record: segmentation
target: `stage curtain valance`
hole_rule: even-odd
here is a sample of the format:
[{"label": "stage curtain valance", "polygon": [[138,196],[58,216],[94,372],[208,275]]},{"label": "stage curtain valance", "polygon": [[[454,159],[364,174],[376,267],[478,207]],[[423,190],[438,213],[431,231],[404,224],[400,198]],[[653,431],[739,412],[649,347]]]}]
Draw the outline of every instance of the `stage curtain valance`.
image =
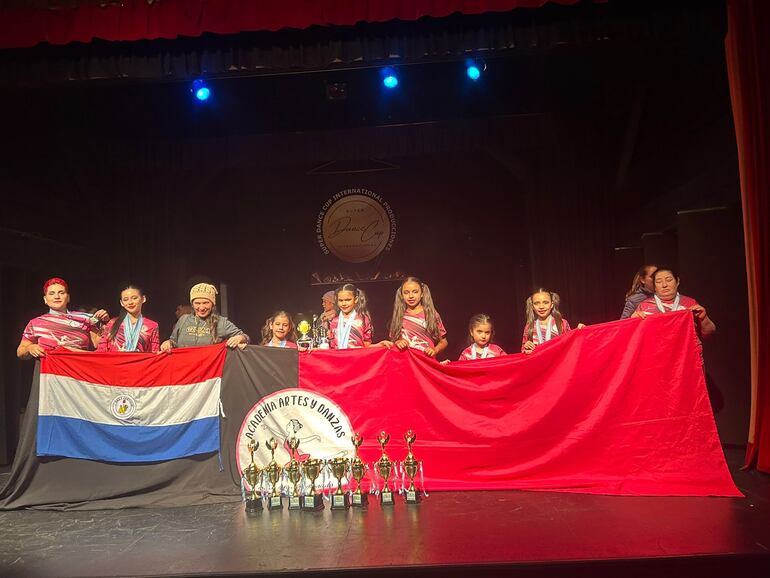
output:
[{"label": "stage curtain valance", "polygon": [[112,79],[186,79],[199,76],[236,76],[288,71],[327,69],[338,67],[381,65],[386,62],[404,64],[479,55],[485,58],[575,47],[587,48],[610,44],[641,50],[663,43],[677,42],[682,27],[696,28],[706,34],[712,34],[715,28],[724,33],[725,17],[718,9],[697,7],[688,2],[671,9],[656,2],[625,5],[586,3],[569,6],[548,5],[538,10],[520,10],[472,15],[456,14],[441,18],[423,18],[419,20],[360,23],[354,26],[315,26],[310,29],[252,32],[224,35],[207,33],[195,38],[162,39],[127,42],[94,41],[57,46],[45,43],[33,48],[0,51],[0,84],[23,85],[79,80]]},{"label": "stage curtain valance", "polygon": [[[146,0],[125,0],[119,4],[95,5],[91,3],[57,9],[34,7],[26,8],[19,2],[5,2],[0,8],[5,8],[0,15],[0,48],[30,47],[42,42],[65,44],[72,42],[90,42],[95,39],[114,41],[130,41],[161,38],[172,39],[182,36],[195,37],[205,33],[232,34],[244,31],[274,31],[287,28],[302,29],[317,25],[347,26],[362,22],[382,22],[394,19],[416,20],[425,16],[442,17],[453,13],[474,14],[506,11],[521,7],[535,8],[546,4],[548,0],[414,0],[401,1],[381,0],[251,0],[159,0],[151,3]],[[578,0],[551,0],[561,4],[573,4]]]}]

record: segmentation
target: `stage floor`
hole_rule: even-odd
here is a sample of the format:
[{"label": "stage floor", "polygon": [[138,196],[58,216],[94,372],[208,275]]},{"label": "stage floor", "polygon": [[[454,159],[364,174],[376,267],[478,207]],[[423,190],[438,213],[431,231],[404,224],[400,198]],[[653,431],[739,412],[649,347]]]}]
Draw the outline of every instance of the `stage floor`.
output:
[{"label": "stage floor", "polygon": [[740,572],[745,575],[770,577],[770,475],[738,471],[742,450],[727,450],[736,483],[747,498],[681,498],[623,497],[541,492],[434,492],[420,505],[407,507],[403,502],[384,509],[374,502],[367,511],[305,513],[284,511],[246,516],[241,503],[168,509],[79,512],[23,511],[0,512],[0,575],[20,577],[213,576],[290,575],[456,576],[483,575],[554,576],[723,576]]}]

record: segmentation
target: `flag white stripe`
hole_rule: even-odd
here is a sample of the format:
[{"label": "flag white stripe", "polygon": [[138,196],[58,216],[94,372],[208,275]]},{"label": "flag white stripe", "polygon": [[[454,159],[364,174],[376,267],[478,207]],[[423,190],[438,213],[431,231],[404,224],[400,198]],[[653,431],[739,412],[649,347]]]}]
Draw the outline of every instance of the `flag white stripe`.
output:
[{"label": "flag white stripe", "polygon": [[[44,415],[77,418],[100,424],[157,426],[183,424],[200,418],[217,416],[219,409],[221,377],[213,378],[194,384],[147,387],[122,387],[91,383],[64,376],[52,374],[40,374],[40,399],[39,414]],[[136,402],[136,410],[129,419],[120,419],[114,416],[111,410],[112,403],[119,395],[128,395]]]}]

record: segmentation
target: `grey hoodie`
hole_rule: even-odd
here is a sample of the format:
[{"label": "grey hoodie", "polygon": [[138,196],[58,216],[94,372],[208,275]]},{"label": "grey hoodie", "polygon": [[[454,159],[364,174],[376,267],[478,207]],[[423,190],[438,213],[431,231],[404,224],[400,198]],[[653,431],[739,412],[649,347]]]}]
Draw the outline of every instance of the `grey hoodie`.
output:
[{"label": "grey hoodie", "polygon": [[[206,320],[190,314],[185,314],[179,318],[174,328],[170,337],[174,347],[184,347],[210,345],[214,343],[213,339]],[[223,341],[237,335],[245,335],[248,343],[250,337],[225,317],[218,316],[217,329],[217,342]]]}]

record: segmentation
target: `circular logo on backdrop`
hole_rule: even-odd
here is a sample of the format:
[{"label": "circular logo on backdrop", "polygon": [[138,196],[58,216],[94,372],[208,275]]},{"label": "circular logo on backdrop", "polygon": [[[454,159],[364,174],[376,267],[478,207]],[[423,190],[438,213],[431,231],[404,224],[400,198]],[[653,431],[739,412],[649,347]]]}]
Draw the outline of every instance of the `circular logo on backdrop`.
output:
[{"label": "circular logo on backdrop", "polygon": [[381,196],[367,189],[347,189],[337,193],[325,202],[317,219],[316,232],[318,241],[325,255],[331,253],[341,260],[353,263],[365,262],[373,259],[383,251],[390,249],[395,239],[396,228],[394,214],[389,204],[383,201]]},{"label": "circular logo on backdrop", "polygon": [[352,457],[351,426],[348,418],[343,411],[335,402],[320,394],[295,388],[289,388],[271,394],[259,400],[245,416],[237,439],[236,455],[239,473],[251,463],[251,457],[248,447],[250,441],[259,442],[259,447],[254,454],[254,462],[262,468],[269,463],[271,455],[266,443],[271,437],[279,441],[274,457],[279,464],[286,464],[290,459],[288,440],[293,436],[300,440],[296,458],[300,463],[310,457],[324,459],[339,457]]},{"label": "circular logo on backdrop", "polygon": [[137,407],[135,400],[129,395],[122,394],[113,399],[110,408],[112,415],[118,419],[126,420],[133,416]]}]

